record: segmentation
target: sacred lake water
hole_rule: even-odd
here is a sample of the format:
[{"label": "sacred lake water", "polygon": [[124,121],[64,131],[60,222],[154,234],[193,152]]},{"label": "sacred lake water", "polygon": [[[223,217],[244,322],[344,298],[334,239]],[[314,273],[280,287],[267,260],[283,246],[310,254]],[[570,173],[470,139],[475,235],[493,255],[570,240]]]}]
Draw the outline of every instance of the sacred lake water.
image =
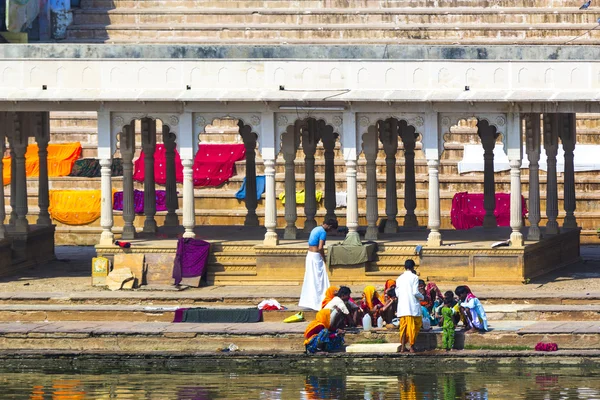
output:
[{"label": "sacred lake water", "polygon": [[459,361],[455,367],[447,360],[438,364],[430,360],[419,367],[418,357],[412,357],[410,364],[405,363],[406,359],[376,360],[374,364],[357,359],[355,364],[346,358],[342,367],[325,360],[311,364],[298,365],[292,360],[285,360],[275,367],[271,364],[263,371],[260,363],[250,366],[242,362],[236,367],[237,362],[226,366],[206,359],[172,363],[145,361],[140,363],[105,363],[102,359],[86,361],[85,366],[74,364],[71,359],[42,360],[39,364],[29,362],[25,366],[14,360],[0,368],[0,399],[60,400],[89,399],[155,399],[159,400],[252,399],[469,399],[477,400],[490,399],[600,399],[600,369],[596,366],[583,365],[572,367],[516,365],[466,365]]}]

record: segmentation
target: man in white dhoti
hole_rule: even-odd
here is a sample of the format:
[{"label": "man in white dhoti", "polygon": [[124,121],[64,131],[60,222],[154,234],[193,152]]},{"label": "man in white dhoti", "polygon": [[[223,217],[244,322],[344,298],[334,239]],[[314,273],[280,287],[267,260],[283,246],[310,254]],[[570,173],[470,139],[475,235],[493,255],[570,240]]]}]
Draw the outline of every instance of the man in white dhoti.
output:
[{"label": "man in white dhoti", "polygon": [[325,293],[330,285],[326,268],[324,250],[327,232],[338,228],[338,222],[334,219],[329,219],[320,226],[313,229],[310,234],[308,242],[309,247],[305,264],[305,273],[303,285],[299,303],[300,307],[312,309],[317,311],[321,309],[321,303],[325,297]]}]

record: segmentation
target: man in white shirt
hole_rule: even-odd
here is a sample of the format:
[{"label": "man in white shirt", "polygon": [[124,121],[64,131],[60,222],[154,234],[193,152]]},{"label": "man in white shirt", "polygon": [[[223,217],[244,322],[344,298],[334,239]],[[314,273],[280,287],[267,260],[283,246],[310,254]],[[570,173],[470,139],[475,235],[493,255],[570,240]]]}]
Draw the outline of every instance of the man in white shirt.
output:
[{"label": "man in white shirt", "polygon": [[422,317],[420,301],[425,297],[419,292],[418,285],[419,280],[416,274],[414,261],[409,259],[405,261],[405,272],[397,278],[396,285],[396,292],[398,299],[398,306],[397,315],[400,320],[400,339],[401,343],[400,352],[407,351],[406,345],[407,339],[410,345],[410,352],[415,353],[414,346],[417,336],[422,326]]}]

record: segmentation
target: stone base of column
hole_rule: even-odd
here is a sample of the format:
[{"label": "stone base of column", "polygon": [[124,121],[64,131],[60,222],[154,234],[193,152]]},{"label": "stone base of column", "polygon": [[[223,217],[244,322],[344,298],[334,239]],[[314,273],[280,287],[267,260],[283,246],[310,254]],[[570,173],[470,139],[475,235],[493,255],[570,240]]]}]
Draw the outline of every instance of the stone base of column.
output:
[{"label": "stone base of column", "polygon": [[179,219],[177,215],[178,214],[172,213],[174,214],[167,214],[164,221],[164,226],[175,227],[175,226],[179,226]]},{"label": "stone base of column", "polygon": [[257,215],[255,213],[251,213],[253,214],[248,213],[245,218],[244,225],[247,226],[260,226],[259,220]]},{"label": "stone base of column", "polygon": [[436,231],[431,231],[428,236],[427,242],[427,246],[432,247],[437,247],[442,246],[442,240],[440,232]]},{"label": "stone base of column", "polygon": [[124,225],[121,237],[124,240],[131,240],[135,239],[136,232],[135,227],[131,227],[125,226]]},{"label": "stone base of column", "polygon": [[146,233],[156,233],[157,231],[157,224],[155,220],[153,219],[151,220],[145,220],[144,223],[143,232]]},{"label": "stone base of column", "polygon": [[29,230],[29,225],[27,220],[25,219],[17,219],[15,222],[15,232],[20,233],[27,233]]},{"label": "stone base of column", "polygon": [[535,226],[530,226],[528,232],[527,238],[528,240],[537,241],[541,240],[542,236],[539,227]]},{"label": "stone base of column", "polygon": [[523,236],[521,232],[515,231],[517,232],[512,232],[510,236],[510,245],[513,247],[523,247],[524,243],[524,241]]},{"label": "stone base of column", "polygon": [[317,224],[315,220],[309,221],[310,220],[306,220],[304,226],[304,230],[303,228],[304,233],[310,233],[316,226],[317,228]]},{"label": "stone base of column", "polygon": [[101,234],[100,241],[99,245],[110,245],[114,244],[115,238],[113,233],[111,232],[103,231]]},{"label": "stone base of column", "polygon": [[393,219],[388,219],[385,224],[384,231],[384,233],[397,233],[398,231],[398,224],[397,220]]},{"label": "stone base of column", "polygon": [[412,214],[413,215],[409,215],[407,214],[404,218],[403,226],[412,228],[413,227],[418,227],[418,221],[416,215]]},{"label": "stone base of column", "polygon": [[293,240],[297,239],[297,228],[294,226],[286,226],[284,233],[284,239],[287,240]]},{"label": "stone base of column", "polygon": [[490,215],[486,215],[484,218],[483,225],[484,228],[497,228],[497,220],[495,216],[494,215],[488,216]]},{"label": "stone base of column", "polygon": [[378,237],[379,231],[377,226],[373,227],[367,227],[366,233],[365,235],[365,239],[370,240],[376,240],[380,237]]},{"label": "stone base of column", "polygon": [[558,224],[556,221],[548,221],[546,225],[545,235],[555,235],[561,232]]},{"label": "stone base of column", "polygon": [[52,225],[52,221],[49,215],[50,214],[44,215],[40,214],[37,219],[36,224],[40,226],[50,226]]},{"label": "stone base of column", "polygon": [[266,232],[263,244],[266,246],[276,246],[279,244],[279,240],[278,236],[276,232]]},{"label": "stone base of column", "polygon": [[183,232],[183,237],[186,238],[195,238],[196,235],[195,234],[193,231],[186,229],[184,233]]},{"label": "stone base of column", "polygon": [[563,223],[563,228],[570,229],[574,229],[578,227],[577,224],[575,216],[565,216]]}]

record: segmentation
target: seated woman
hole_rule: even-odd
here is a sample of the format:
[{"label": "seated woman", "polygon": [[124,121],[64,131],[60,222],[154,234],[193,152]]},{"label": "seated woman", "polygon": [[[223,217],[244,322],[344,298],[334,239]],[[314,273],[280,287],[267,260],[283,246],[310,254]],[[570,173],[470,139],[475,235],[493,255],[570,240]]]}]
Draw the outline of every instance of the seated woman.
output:
[{"label": "seated woman", "polygon": [[321,304],[321,309],[325,308],[328,303],[336,296],[339,289],[337,286],[331,286],[325,291],[325,296]]},{"label": "seated woman", "polygon": [[317,313],[315,320],[308,324],[304,334],[305,339],[304,344],[307,353],[312,354],[319,352],[334,352],[343,349],[345,332],[338,327],[344,321],[344,314],[335,309],[323,309]]},{"label": "seated woman", "polygon": [[473,294],[468,286],[458,286],[455,290],[456,295],[460,298],[460,311],[465,323],[466,333],[474,333],[488,330],[487,317],[482,305],[478,298]]},{"label": "seated woman", "polygon": [[381,309],[380,315],[381,315],[386,324],[390,324],[396,318],[396,314],[398,306],[398,300],[395,289],[395,285],[388,289],[384,294],[384,305]]},{"label": "seated woman", "polygon": [[379,295],[379,294],[374,286],[366,286],[363,292],[363,296],[360,307],[366,315],[367,313],[371,315],[372,322],[372,326],[377,327],[377,320],[380,314],[380,311],[384,306]]}]

